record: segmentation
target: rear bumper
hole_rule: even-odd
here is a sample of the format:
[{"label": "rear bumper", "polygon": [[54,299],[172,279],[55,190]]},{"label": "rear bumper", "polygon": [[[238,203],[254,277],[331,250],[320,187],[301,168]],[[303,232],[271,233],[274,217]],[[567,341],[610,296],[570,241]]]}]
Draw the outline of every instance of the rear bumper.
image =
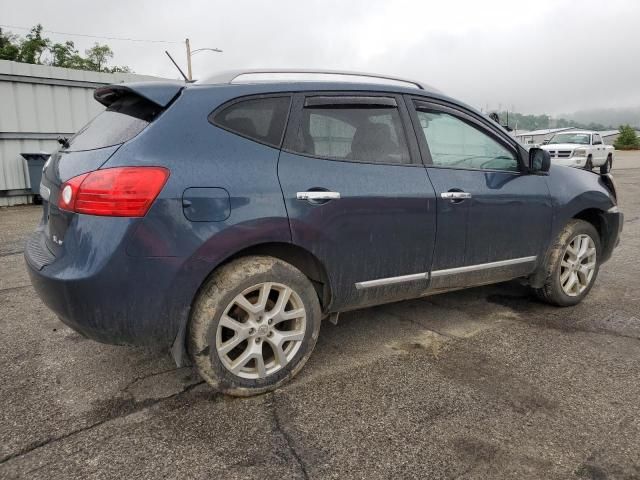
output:
[{"label": "rear bumper", "polygon": [[84,219],[85,224],[73,229],[83,233],[75,238],[69,235],[65,239],[65,251],[72,251],[74,255],[61,255],[42,266],[41,252],[32,245],[43,245],[38,237],[45,234],[41,231],[36,231],[27,243],[24,254],[32,284],[42,301],[67,325],[87,337],[103,343],[133,345],[170,345],[187,315],[195,289],[188,281],[180,281],[185,259],[172,257],[135,258],[127,255],[125,249],[128,227],[126,222],[114,222],[108,242],[93,229],[87,228],[92,219]]},{"label": "rear bumper", "polygon": [[[177,332],[177,325],[173,325],[172,317],[161,295],[151,291],[148,286],[152,285],[162,291],[168,290],[167,283],[156,274],[153,279],[147,272],[159,270],[152,265],[132,269],[126,274],[126,278],[120,277],[119,285],[111,278],[113,273],[101,272],[97,275],[70,278],[50,266],[38,271],[27,260],[28,270],[35,290],[45,305],[57,315],[61,321],[84,336],[103,343],[126,345],[154,345],[159,344],[170,345]],[[149,282],[144,286],[135,286],[138,281]],[[133,270],[140,270],[136,274]]]}]

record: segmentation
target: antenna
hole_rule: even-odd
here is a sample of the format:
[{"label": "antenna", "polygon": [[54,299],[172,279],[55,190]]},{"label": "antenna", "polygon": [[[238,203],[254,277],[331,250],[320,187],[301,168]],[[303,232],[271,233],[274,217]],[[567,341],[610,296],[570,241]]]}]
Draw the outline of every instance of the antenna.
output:
[{"label": "antenna", "polygon": [[190,80],[188,78],[180,68],[173,58],[169,53],[169,52],[165,50],[165,52],[166,54],[177,69],[186,82],[190,82]]}]

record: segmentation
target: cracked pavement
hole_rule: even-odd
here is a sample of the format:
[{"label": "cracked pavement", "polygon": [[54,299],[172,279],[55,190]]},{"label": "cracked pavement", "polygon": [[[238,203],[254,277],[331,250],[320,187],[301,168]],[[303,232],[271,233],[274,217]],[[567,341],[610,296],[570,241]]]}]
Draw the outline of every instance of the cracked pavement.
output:
[{"label": "cracked pavement", "polygon": [[60,323],[36,297],[25,271],[21,252],[23,240],[39,220],[40,207],[0,208],[0,401],[0,478],[8,478],[280,478],[455,478],[640,479],[640,266],[640,167],[615,171],[626,219],[622,241],[612,260],[604,265],[591,295],[579,306],[563,310],[537,303],[517,282],[485,287],[342,314],[338,326],[324,322],[315,352],[304,369],[291,383],[273,393],[247,399],[225,398],[205,384],[188,368],[176,369],[166,351],[103,345],[87,340]]}]

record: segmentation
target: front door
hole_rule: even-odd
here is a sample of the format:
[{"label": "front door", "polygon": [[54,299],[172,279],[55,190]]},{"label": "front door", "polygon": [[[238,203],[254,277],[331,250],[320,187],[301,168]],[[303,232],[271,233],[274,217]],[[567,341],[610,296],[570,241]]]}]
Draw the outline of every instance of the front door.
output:
[{"label": "front door", "polygon": [[337,96],[334,92],[329,95],[311,94],[296,96],[283,151],[279,158],[278,173],[289,217],[293,242],[314,254],[327,270],[333,293],[330,309],[336,311],[391,300],[416,296],[428,286],[428,272],[434,247],[436,214],[435,195],[425,170],[418,157],[416,140],[406,135],[410,121],[401,97],[345,94]]},{"label": "front door", "polygon": [[500,131],[470,113],[448,106],[416,101],[414,116],[429,176],[436,190],[438,206],[437,237],[432,269],[432,288],[448,288],[491,283],[530,274],[539,258],[546,249],[552,223],[552,206],[545,176],[527,174],[517,146]]}]

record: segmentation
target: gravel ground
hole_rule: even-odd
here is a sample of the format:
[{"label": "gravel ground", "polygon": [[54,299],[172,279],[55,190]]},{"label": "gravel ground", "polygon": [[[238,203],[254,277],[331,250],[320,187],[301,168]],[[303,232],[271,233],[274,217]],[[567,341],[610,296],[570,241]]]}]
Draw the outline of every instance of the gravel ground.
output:
[{"label": "gravel ground", "polygon": [[0,209],[0,402],[0,478],[87,478],[432,478],[640,479],[640,289],[638,282],[640,247],[640,169],[634,169],[633,160],[625,159],[616,174],[626,217],[622,243],[611,260],[602,269],[594,290],[580,306],[559,310],[532,300],[526,289],[512,282],[343,314],[339,325],[324,324],[316,350],[298,378],[277,392],[249,399],[226,398],[203,384],[188,368],[176,369],[166,352],[104,345],[83,338],[60,323],[39,301],[28,281],[21,253],[24,236],[33,229],[41,214],[38,206]]}]

